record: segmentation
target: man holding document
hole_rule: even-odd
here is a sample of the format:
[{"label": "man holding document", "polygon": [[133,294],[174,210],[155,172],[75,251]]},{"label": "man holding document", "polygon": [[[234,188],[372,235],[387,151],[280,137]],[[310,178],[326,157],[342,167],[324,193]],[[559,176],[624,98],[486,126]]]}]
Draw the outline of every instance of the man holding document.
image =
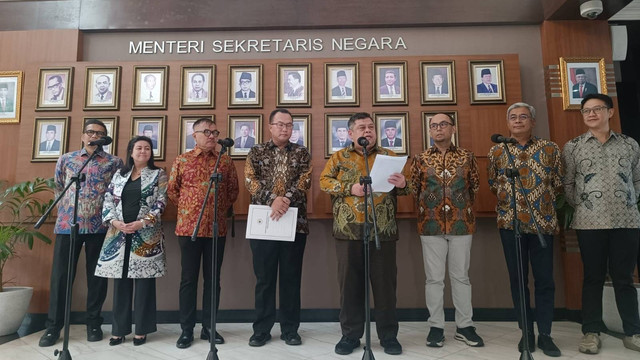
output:
[{"label": "man holding document", "polygon": [[[279,108],[272,111],[269,118],[270,141],[256,145],[249,151],[245,165],[245,184],[251,195],[251,205],[268,205],[271,209],[268,222],[284,221],[297,208],[296,232],[294,241],[279,241],[259,239],[249,239],[253,257],[254,272],[256,277],[255,299],[256,319],[253,325],[254,332],[249,341],[249,346],[263,346],[271,337],[270,331],[276,321],[276,284],[280,273],[279,289],[281,338],[288,345],[301,345],[301,339],[298,332],[300,320],[300,295],[302,264],[307,235],[309,231],[306,206],[306,195],[311,183],[310,155],[306,147],[290,142],[293,126],[292,114],[286,109]],[[250,216],[248,226],[253,226],[252,221],[262,221]]]},{"label": "man holding document", "polygon": [[[364,190],[359,181],[366,173],[363,149],[357,140],[362,137],[367,138],[368,164],[373,167],[377,157],[382,155],[395,156],[394,152],[376,145],[376,127],[369,113],[356,113],[348,120],[349,136],[353,142],[349,146],[334,153],[328,161],[321,175],[320,182],[321,190],[331,194],[334,221],[333,234],[336,239],[336,250],[338,262],[338,274],[341,297],[341,309],[339,317],[342,331],[342,338],[335,347],[335,352],[342,355],[350,354],[354,349],[360,346],[360,339],[363,335],[365,318],[364,299],[364,259],[363,255],[364,217]],[[397,340],[398,326],[396,311],[396,289],[397,285],[396,244],[398,237],[396,218],[397,195],[405,195],[409,193],[405,176],[398,171],[387,175],[387,182],[392,185],[392,190],[385,192],[373,192],[373,208],[376,212],[378,234],[382,247],[379,251],[374,246],[370,247],[370,280],[374,296],[376,325],[377,333],[386,354],[396,355],[402,353],[402,347]],[[371,231],[371,237],[368,241],[373,241],[375,232]],[[376,190],[376,179],[372,179]]]}]

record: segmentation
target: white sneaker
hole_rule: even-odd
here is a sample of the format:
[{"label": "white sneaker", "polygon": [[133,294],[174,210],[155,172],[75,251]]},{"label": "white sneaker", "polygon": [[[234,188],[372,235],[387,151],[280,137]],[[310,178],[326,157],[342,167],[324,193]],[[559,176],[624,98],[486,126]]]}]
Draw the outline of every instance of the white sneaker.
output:
[{"label": "white sneaker", "polygon": [[[587,354],[597,354],[602,345],[601,341],[597,333],[586,333],[583,337],[579,345],[579,352]],[[626,342],[625,345],[626,347]]]},{"label": "white sneaker", "polygon": [[638,334],[631,336],[627,336],[623,339],[623,343],[626,348],[631,350],[638,351],[640,352],[640,334]]}]

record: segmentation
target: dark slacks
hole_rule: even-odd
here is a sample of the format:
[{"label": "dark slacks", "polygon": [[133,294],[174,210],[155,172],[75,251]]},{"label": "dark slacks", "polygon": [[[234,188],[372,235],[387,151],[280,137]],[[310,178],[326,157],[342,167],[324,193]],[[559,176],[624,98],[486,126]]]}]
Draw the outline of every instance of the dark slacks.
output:
[{"label": "dark slacks", "polygon": [[638,255],[640,233],[640,229],[603,229],[599,230],[576,230],[582,257],[584,274],[582,297],[582,314],[583,320],[582,329],[583,333],[591,332],[598,333],[607,330],[601,318],[603,311],[602,307],[603,287],[607,271],[612,278],[617,307],[623,324],[623,330],[628,337],[640,333],[640,324],[637,295],[632,278]]},{"label": "dark slacks", "polygon": [[297,332],[300,322],[300,309],[301,305],[300,294],[303,258],[307,235],[300,233],[296,233],[295,242],[258,240],[250,240],[250,246],[252,251],[254,272],[256,278],[255,297],[256,319],[253,325],[254,333],[270,333],[276,319],[276,287],[279,272],[279,320],[282,333]]},{"label": "dark slacks", "polygon": [[[553,319],[555,287],[553,276],[553,235],[544,235],[547,244],[547,248],[542,248],[536,234],[522,234],[521,241],[525,295],[528,328],[532,331],[534,316],[540,334],[550,335]],[[522,328],[520,306],[520,301],[516,247],[515,234],[513,230],[500,229],[500,235],[509,274],[511,293],[520,328]],[[535,299],[535,314],[533,314],[530,303],[530,293],[528,285],[529,261],[533,272]]]},{"label": "dark slacks", "polygon": [[[338,281],[340,289],[340,303],[341,307],[339,318],[343,335],[353,339],[360,339],[364,333],[365,312],[364,303],[365,299],[364,282],[364,246],[362,241],[346,240],[336,240],[336,249],[338,264]],[[372,243],[370,247],[370,274],[371,290],[373,295],[375,308],[375,323],[379,339],[383,340],[396,338],[399,329],[396,311],[397,270],[396,259],[396,241],[386,241],[381,243],[381,249],[377,250]]]},{"label": "dark slacks", "polygon": [[[83,244],[85,249],[87,286],[88,288],[86,322],[89,327],[99,327],[103,322],[101,315],[102,307],[106,297],[108,280],[94,275],[96,266],[104,240],[105,234],[79,234],[75,246],[74,258],[72,260],[72,283],[75,277],[78,261]],[[46,323],[47,328],[61,329],[64,324],[64,315],[69,257],[69,251],[71,244],[70,235],[57,234],[55,239],[53,261],[50,282],[50,298],[48,316]]]},{"label": "dark slacks", "polygon": [[114,278],[113,311],[113,317],[112,334],[115,336],[124,336],[131,333],[132,325],[132,297],[134,302],[135,312],[136,335],[145,335],[157,331],[156,322],[156,278],[140,278],[134,279],[128,278],[128,271],[131,248],[132,234],[126,235],[125,256],[121,278]]},{"label": "dark slacks", "polygon": [[[211,319],[212,275],[213,271],[212,252],[212,238],[204,237],[197,237],[195,242],[191,242],[191,237],[185,236],[179,236],[178,238],[181,251],[181,269],[182,267],[179,295],[180,322],[182,330],[193,330],[196,322],[197,306],[197,290],[201,259],[204,283],[202,313],[202,323],[204,327],[211,328]],[[217,269],[216,286],[217,290],[216,303],[216,309],[218,309],[220,298],[220,272],[223,261],[226,237],[219,237],[217,243]]]}]

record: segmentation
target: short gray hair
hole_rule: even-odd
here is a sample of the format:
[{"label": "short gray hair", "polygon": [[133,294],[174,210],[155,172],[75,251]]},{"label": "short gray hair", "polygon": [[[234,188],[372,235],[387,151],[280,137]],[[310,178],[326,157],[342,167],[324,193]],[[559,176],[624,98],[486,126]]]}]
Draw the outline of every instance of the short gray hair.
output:
[{"label": "short gray hair", "polygon": [[528,109],[530,113],[532,120],[535,120],[536,116],[536,112],[534,107],[526,103],[522,102],[516,102],[509,107],[507,111],[507,120],[508,120],[510,112],[514,109],[522,107],[524,107]]}]

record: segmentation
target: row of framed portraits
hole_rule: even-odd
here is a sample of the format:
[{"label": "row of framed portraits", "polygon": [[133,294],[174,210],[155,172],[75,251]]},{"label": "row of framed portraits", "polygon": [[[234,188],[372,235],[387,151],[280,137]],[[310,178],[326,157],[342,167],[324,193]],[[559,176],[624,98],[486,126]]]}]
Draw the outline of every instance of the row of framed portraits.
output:
[{"label": "row of framed portraits", "polygon": [[[54,162],[69,148],[71,141],[68,136],[71,117],[36,117],[34,124],[34,135],[32,149],[32,162]],[[373,114],[377,130],[378,145],[392,150],[401,155],[409,155],[409,112],[379,112]],[[234,139],[235,145],[229,149],[229,155],[235,159],[244,159],[252,146],[263,141],[262,134],[263,114],[252,114],[250,115],[228,115],[228,137]],[[142,135],[152,138],[154,159],[158,161],[165,160],[167,137],[167,116],[132,116],[130,137]],[[344,113],[326,113],[325,118],[325,158],[351,144],[348,134],[347,122],[352,114]],[[199,119],[205,117],[215,121],[215,115],[181,115],[179,125],[179,154],[195,149],[195,141],[193,137],[193,123]],[[311,149],[311,114],[293,114],[294,125],[290,141]],[[105,123],[108,133],[112,135],[113,142],[103,147],[104,151],[116,155],[118,146],[119,116],[108,116],[106,117],[83,117],[82,129],[87,119],[98,119]],[[449,114],[457,122],[457,111],[422,112],[423,149],[433,146],[429,125],[430,118],[439,113]],[[458,131],[452,137],[453,144],[458,144]],[[78,141],[77,149],[85,145]]]},{"label": "row of framed portraits", "polygon": [[[456,86],[455,61],[424,61],[420,62],[421,105],[456,104]],[[84,110],[119,110],[121,66],[109,67],[87,67],[84,88]],[[181,66],[180,109],[213,109],[215,105],[216,65],[211,65]],[[325,63],[324,95],[326,107],[336,106],[345,107],[360,105],[359,62],[347,63]],[[132,109],[167,109],[169,66],[134,66],[134,73],[132,97]],[[278,107],[311,107],[311,63],[277,64],[276,98]],[[263,90],[263,64],[253,65],[230,65],[228,71],[228,108],[262,108]],[[373,105],[408,105],[407,61],[392,62],[373,62]],[[40,68],[36,111],[70,110],[73,90],[74,67]],[[503,60],[490,61],[469,61],[471,103],[505,103]]]}]

